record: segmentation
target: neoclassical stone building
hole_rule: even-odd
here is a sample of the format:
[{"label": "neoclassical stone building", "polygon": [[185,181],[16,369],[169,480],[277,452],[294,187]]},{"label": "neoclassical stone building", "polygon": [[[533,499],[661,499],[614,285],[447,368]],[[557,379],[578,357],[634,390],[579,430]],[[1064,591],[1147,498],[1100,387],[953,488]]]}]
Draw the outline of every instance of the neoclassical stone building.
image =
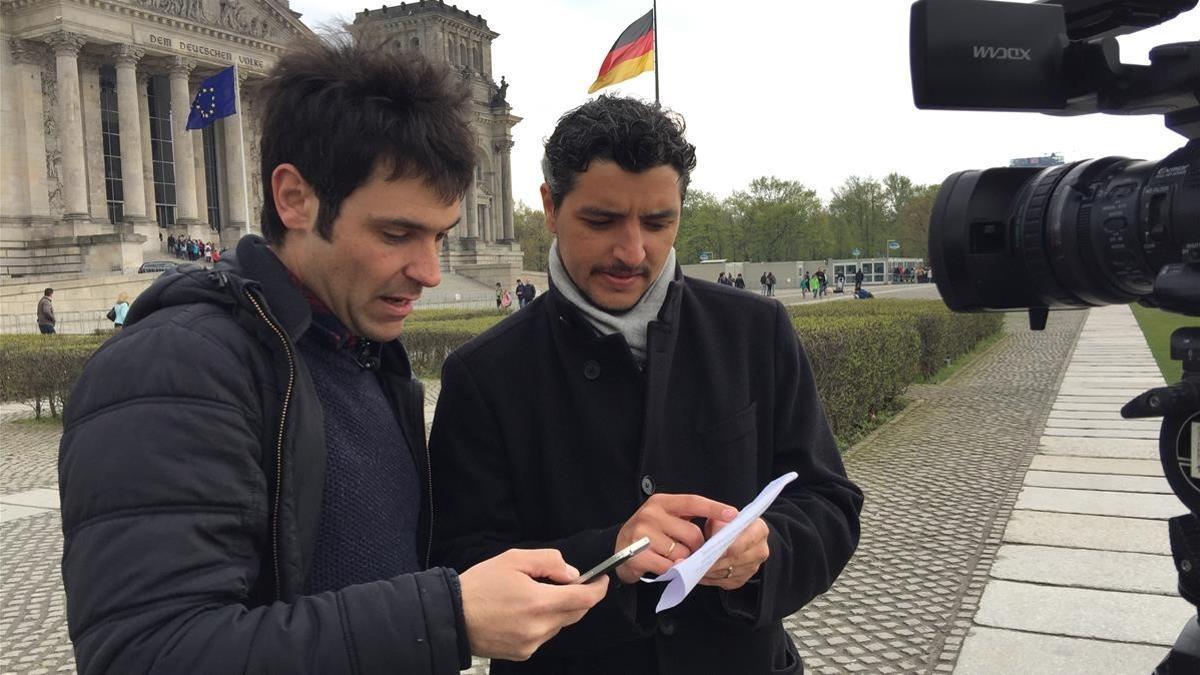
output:
[{"label": "neoclassical stone building", "polygon": [[[0,279],[52,274],[95,274],[134,269],[145,259],[162,257],[159,241],[174,233],[226,244],[255,229],[262,201],[256,85],[292,41],[313,35],[285,0],[0,0],[0,241]],[[473,89],[480,161],[475,183],[464,200],[464,224],[447,244],[445,266],[479,278],[490,278],[520,262],[520,253],[513,241],[510,158],[512,126],[519,121],[505,100],[507,85],[491,80],[491,41],[497,37],[482,18],[433,0],[358,13],[355,28],[384,37],[397,48],[415,49],[453,64]],[[200,81],[230,65],[237,65],[241,112],[198,132],[184,129]]]},{"label": "neoclassical stone building", "polygon": [[100,273],[136,267],[146,254],[158,258],[160,235],[185,233],[201,240],[231,242],[252,227],[262,198],[257,160],[258,126],[253,114],[231,115],[201,132],[184,129],[199,81],[233,64],[238,68],[244,110],[253,110],[253,83],[267,72],[291,40],[312,34],[283,0],[6,0],[0,4],[0,148],[0,277],[79,272]]},{"label": "neoclassical stone building", "polygon": [[446,267],[465,275],[489,282],[500,280],[507,286],[520,271],[521,253],[514,236],[511,155],[513,144],[511,129],[522,119],[513,114],[507,99],[508,82],[502,76],[498,84],[494,78],[491,48],[499,33],[491,30],[483,17],[457,8],[440,0],[421,0],[360,12],[355,17],[354,28],[395,48],[419,50],[430,58],[449,62],[469,85],[473,95],[472,125],[476,132],[478,163],[475,179],[464,198],[462,223],[446,242]]}]

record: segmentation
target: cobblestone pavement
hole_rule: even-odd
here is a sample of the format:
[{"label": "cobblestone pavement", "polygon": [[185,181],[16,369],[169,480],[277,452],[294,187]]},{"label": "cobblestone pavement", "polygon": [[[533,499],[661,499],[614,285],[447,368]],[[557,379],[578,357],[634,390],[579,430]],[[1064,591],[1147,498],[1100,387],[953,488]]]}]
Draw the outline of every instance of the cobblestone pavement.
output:
[{"label": "cobblestone pavement", "polygon": [[[60,520],[57,510],[0,524],[0,673],[48,673],[74,670],[73,654],[66,630],[65,603],[59,567],[62,551]],[[0,495],[8,495],[33,489],[57,487],[57,452],[60,429],[52,426],[10,424],[12,420],[33,414],[6,408],[0,415]]]},{"label": "cobblestone pavement", "polygon": [[1023,315],[1009,315],[1005,327],[1008,335],[968,367],[942,385],[913,387],[909,394],[920,399],[889,424],[854,448],[846,457],[847,471],[866,493],[861,542],[856,555],[830,591],[785,621],[811,673],[950,673],[976,610],[989,569],[1085,314],[1056,313],[1043,333],[1029,331]]},{"label": "cobblestone pavement", "polygon": [[[1006,327],[1011,334],[945,385],[913,387],[918,402],[847,455],[848,472],[867,491],[862,542],[856,556],[832,590],[786,621],[811,673],[878,673],[949,672],[978,603],[990,565],[1082,319],[1082,314],[1056,314],[1045,333],[1029,333],[1021,316],[1010,317]],[[60,572],[61,534],[57,512],[0,523],[0,674],[72,672],[73,660],[66,629]],[[12,414],[0,415],[0,496],[55,485],[58,432],[53,427],[11,425]],[[427,391],[427,416],[431,418],[439,387],[432,381]],[[469,672],[484,673],[482,661]]]}]

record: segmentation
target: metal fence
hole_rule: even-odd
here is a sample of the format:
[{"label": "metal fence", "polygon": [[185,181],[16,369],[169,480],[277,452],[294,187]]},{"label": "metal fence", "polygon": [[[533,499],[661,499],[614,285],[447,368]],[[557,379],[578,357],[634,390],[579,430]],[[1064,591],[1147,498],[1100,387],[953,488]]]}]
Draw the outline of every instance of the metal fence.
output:
[{"label": "metal fence", "polygon": [[[106,318],[107,308],[100,310],[77,311],[71,312],[56,312],[56,332],[64,334],[90,334],[99,329],[108,329],[113,327],[113,323]],[[23,315],[0,315],[0,334],[39,333],[35,314],[31,312]]]},{"label": "metal fence", "polygon": [[[489,291],[471,292],[451,292],[425,291],[416,305],[418,309],[450,308],[479,309],[495,307],[495,294]],[[62,311],[56,312],[56,332],[64,334],[91,334],[100,329],[110,329],[114,325],[105,317],[108,308],[97,310],[66,312]],[[39,333],[34,312],[27,314],[10,314],[0,315],[0,334]]]}]

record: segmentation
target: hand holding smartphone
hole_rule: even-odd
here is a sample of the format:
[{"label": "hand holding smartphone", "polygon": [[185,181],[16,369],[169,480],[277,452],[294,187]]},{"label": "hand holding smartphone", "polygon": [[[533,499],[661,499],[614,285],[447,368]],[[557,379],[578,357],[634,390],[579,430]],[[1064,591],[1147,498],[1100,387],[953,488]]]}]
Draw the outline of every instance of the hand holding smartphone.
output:
[{"label": "hand holding smartphone", "polygon": [[643,537],[592,568],[573,581],[569,584],[584,584],[618,567],[649,547],[650,541],[648,537]]}]

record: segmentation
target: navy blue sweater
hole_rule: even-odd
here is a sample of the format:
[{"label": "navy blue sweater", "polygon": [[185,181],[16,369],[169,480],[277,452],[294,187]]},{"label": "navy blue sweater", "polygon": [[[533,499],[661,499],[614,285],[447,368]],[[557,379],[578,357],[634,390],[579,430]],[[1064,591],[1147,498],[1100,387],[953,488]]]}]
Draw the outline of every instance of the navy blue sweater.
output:
[{"label": "navy blue sweater", "polygon": [[395,414],[374,372],[360,367],[338,335],[340,326],[332,315],[318,316],[314,311],[314,323],[297,344],[311,375],[322,407],[327,452],[320,522],[306,592],[316,593],[419,571],[422,564],[418,556],[417,537],[421,493],[415,464]]}]

